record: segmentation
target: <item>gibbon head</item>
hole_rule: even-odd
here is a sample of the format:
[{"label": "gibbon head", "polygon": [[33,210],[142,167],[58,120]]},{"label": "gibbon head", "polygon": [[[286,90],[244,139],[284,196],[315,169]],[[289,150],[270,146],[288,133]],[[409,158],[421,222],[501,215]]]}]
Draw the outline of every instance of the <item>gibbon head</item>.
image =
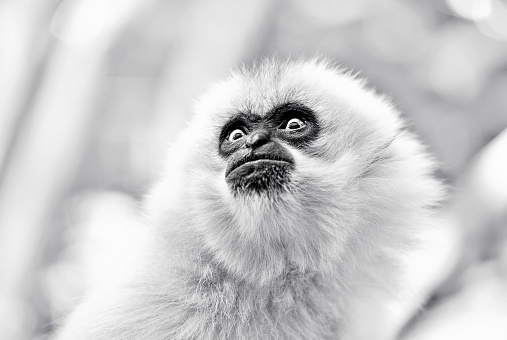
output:
[{"label": "gibbon head", "polygon": [[216,84],[203,96],[196,106],[196,114],[173,147],[163,181],[152,194],[151,211],[173,239],[190,235],[194,245],[240,276],[257,280],[267,280],[283,272],[288,265],[302,270],[335,271],[340,262],[368,261],[379,256],[378,249],[388,247],[401,248],[407,245],[414,229],[425,223],[428,208],[438,200],[438,185],[430,176],[432,166],[421,146],[404,127],[397,112],[386,99],[365,88],[363,81],[324,62],[316,60],[308,62],[285,62],[266,61],[250,69],[237,72],[224,81]]}]

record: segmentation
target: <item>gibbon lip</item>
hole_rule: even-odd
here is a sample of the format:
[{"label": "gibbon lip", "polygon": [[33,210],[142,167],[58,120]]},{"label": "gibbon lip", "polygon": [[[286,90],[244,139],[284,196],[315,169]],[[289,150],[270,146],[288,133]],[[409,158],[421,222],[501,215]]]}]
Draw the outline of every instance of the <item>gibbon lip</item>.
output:
[{"label": "gibbon lip", "polygon": [[266,163],[274,163],[279,164],[292,165],[293,161],[290,159],[270,154],[262,154],[258,155],[254,154],[248,154],[247,156],[243,157],[236,161],[232,163],[230,167],[227,168],[225,175],[227,177],[230,173],[244,165],[250,165]]}]

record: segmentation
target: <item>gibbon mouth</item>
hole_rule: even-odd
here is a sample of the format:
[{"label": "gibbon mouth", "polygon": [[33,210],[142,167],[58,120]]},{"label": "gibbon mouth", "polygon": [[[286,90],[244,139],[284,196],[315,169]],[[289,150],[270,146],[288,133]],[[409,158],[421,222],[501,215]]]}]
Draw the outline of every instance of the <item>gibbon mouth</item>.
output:
[{"label": "gibbon mouth", "polygon": [[283,189],[291,180],[291,171],[294,167],[294,162],[290,159],[275,157],[266,158],[266,156],[252,156],[243,158],[236,162],[232,162],[231,166],[227,170],[225,180],[235,195],[244,194],[255,193],[259,194],[264,193],[273,193]]},{"label": "gibbon mouth", "polygon": [[270,154],[259,155],[253,154],[248,154],[248,155],[237,160],[232,162],[226,169],[225,177],[227,178],[232,175],[235,177],[240,176],[255,175],[255,173],[269,167],[293,167],[294,161],[291,159]]}]

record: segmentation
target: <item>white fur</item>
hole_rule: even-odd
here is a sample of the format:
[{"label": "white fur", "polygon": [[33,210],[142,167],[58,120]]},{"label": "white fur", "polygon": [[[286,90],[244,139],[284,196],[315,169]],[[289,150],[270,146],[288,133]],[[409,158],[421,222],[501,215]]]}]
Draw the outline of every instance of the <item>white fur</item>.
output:
[{"label": "white fur", "polygon": [[[416,243],[418,232],[433,222],[432,210],[441,198],[441,186],[432,176],[433,164],[421,145],[405,128],[396,111],[384,98],[365,88],[364,82],[319,60],[307,62],[285,62],[265,61],[250,70],[239,72],[212,87],[197,105],[195,117],[173,148],[162,180],[149,195],[146,205],[147,217],[156,230],[152,251],[134,277],[114,289],[93,291],[68,322],[58,339],[381,339],[387,336],[379,327],[391,302],[408,291],[399,280],[403,269],[398,259]],[[296,161],[289,188],[278,196],[254,195],[234,198],[224,180],[226,161],[218,155],[218,135],[223,124],[235,113],[247,111],[263,115],[275,106],[290,101],[296,101],[310,107],[316,114],[321,127],[320,136],[304,151],[286,145]]]}]

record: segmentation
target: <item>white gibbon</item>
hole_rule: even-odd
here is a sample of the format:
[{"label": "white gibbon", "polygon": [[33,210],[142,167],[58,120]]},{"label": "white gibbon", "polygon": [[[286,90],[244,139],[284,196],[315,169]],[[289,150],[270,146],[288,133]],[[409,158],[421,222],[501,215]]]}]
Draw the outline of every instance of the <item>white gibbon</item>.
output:
[{"label": "white gibbon", "polygon": [[422,145],[406,127],[399,114],[386,98],[365,87],[364,81],[321,60],[280,62],[268,59],[251,68],[235,72],[225,80],[214,85],[198,102],[193,119],[172,148],[161,180],[148,195],[145,212],[155,235],[145,257],[122,282],[92,290],[58,333],[58,340],[172,339],[384,339],[379,327],[392,301],[404,297],[408,290],[402,283],[404,264],[400,259],[416,245],[419,233],[434,222],[434,213],[443,193],[442,186],[433,176],[434,164]]}]

